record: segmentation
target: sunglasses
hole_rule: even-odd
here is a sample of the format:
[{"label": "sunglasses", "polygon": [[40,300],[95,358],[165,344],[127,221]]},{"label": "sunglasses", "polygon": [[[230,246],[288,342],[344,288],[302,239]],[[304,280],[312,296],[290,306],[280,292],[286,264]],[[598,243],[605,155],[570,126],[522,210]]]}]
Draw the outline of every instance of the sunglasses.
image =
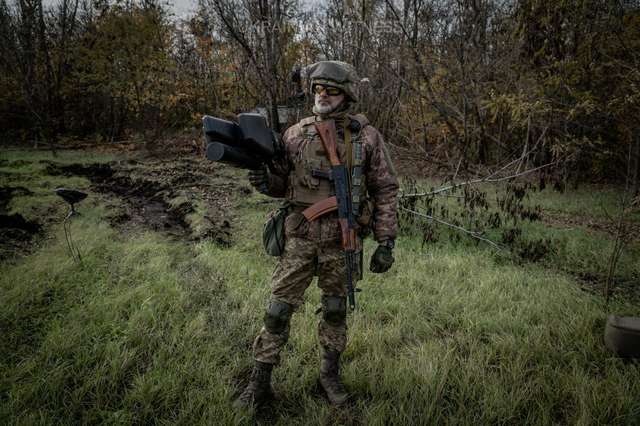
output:
[{"label": "sunglasses", "polygon": [[323,92],[321,91],[326,91],[327,95],[332,96],[337,96],[343,93],[341,89],[334,87],[317,84],[318,85],[314,85],[313,90],[314,94],[320,94]]}]

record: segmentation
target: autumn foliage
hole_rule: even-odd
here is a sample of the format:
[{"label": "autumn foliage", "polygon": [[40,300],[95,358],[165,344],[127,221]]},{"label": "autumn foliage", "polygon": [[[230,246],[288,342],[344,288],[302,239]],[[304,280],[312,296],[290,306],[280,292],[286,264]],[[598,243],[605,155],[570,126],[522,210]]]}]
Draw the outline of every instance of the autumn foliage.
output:
[{"label": "autumn foliage", "polygon": [[474,172],[525,153],[529,167],[561,160],[560,173],[567,182],[588,179],[632,181],[637,191],[640,150],[640,74],[639,70],[640,10],[630,2],[597,0],[520,0],[512,2],[485,0],[328,1],[316,6],[287,1],[241,0],[202,0],[193,16],[179,19],[171,14],[170,5],[157,1],[60,0],[52,6],[43,6],[42,0],[0,0],[0,121],[6,141],[58,140],[97,138],[106,142],[139,136],[149,143],[165,131],[198,128],[203,113],[232,118],[238,112],[263,106],[272,123],[278,118],[278,105],[298,108],[290,121],[309,111],[297,95],[303,89],[290,80],[291,71],[320,59],[339,59],[352,63],[369,82],[362,84],[362,109],[386,137],[396,155],[426,162],[431,172]]}]

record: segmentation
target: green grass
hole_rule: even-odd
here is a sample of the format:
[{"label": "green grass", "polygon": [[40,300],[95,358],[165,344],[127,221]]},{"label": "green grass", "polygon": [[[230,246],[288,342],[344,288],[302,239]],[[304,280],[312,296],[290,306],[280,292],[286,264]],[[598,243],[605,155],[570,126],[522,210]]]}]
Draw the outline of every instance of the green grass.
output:
[{"label": "green grass", "polygon": [[[20,187],[25,188],[33,193],[32,195],[14,197],[8,207],[8,214],[21,213],[27,220],[50,221],[59,217],[62,219],[67,208],[66,203],[53,192],[58,187],[70,187],[82,190],[87,190],[90,184],[89,180],[83,177],[73,176],[51,176],[46,173],[47,167],[53,162],[60,165],[79,163],[89,164],[94,163],[104,163],[115,160],[115,156],[89,152],[71,151],[62,151],[54,158],[50,152],[33,151],[11,151],[0,153],[0,182],[1,186]],[[96,208],[99,204],[90,198],[87,202]]]},{"label": "green grass", "polygon": [[[402,235],[395,251],[396,263],[390,272],[380,275],[365,273],[357,311],[349,316],[349,344],[344,356],[344,380],[359,399],[350,409],[332,409],[320,395],[316,383],[318,363],[315,310],[319,304],[319,290],[311,285],[305,306],[293,317],[291,339],[283,354],[283,364],[274,372],[274,385],[280,398],[256,420],[268,424],[374,424],[640,424],[640,364],[616,359],[602,345],[603,328],[608,312],[640,315],[640,307],[617,297],[607,307],[601,297],[581,290],[572,275],[553,262],[521,263],[495,253],[492,249],[464,241],[456,245],[445,239],[423,247],[420,236]],[[262,196],[254,195],[237,201],[234,244],[226,249],[206,240],[196,243],[177,242],[155,233],[124,235],[109,227],[103,218],[110,212],[99,199],[82,207],[83,216],[73,223],[73,232],[84,258],[82,267],[69,260],[60,224],[51,224],[51,239],[33,254],[0,266],[0,418],[16,424],[131,423],[194,424],[253,424],[250,414],[233,412],[231,402],[246,381],[252,364],[251,343],[259,328],[269,292],[269,278],[276,261],[262,252],[260,233],[266,212],[272,207]],[[562,256],[575,268],[597,268],[590,263],[611,243],[605,236],[579,230],[563,232]],[[525,232],[531,239],[551,235],[542,224],[532,223]],[[39,204],[41,193],[10,205],[16,211]],[[34,176],[26,184],[32,189],[48,178]],[[587,246],[593,252],[586,260],[581,257]],[[375,246],[369,239],[366,249],[370,255]]]},{"label": "green grass", "polygon": [[[529,208],[541,208],[542,220],[531,221],[519,219],[514,223],[509,216],[501,212],[502,226],[496,229],[487,226],[483,228],[486,238],[501,244],[506,229],[517,228],[523,232],[513,244],[506,244],[507,252],[500,255],[520,264],[536,258],[523,251],[529,247],[541,247],[540,259],[535,261],[548,268],[569,274],[594,291],[601,292],[607,273],[615,239],[615,225],[623,192],[614,187],[584,186],[575,191],[560,193],[548,187],[542,191],[529,189],[522,205]],[[632,298],[634,302],[640,303],[638,284],[640,280],[640,241],[637,237],[640,232],[640,211],[636,210],[624,215],[637,236],[626,244],[615,270],[613,280],[620,291],[620,297]],[[461,244],[470,247],[479,246],[490,247],[483,243],[440,225],[435,225],[434,237],[438,242],[425,245],[427,250],[431,247],[451,248]],[[454,215],[468,229],[474,228],[458,215],[463,211],[463,207],[456,198],[438,197],[433,199],[434,216],[452,222]],[[485,193],[490,206],[489,212],[497,211],[497,199],[504,196],[504,185],[484,184],[472,186]],[[416,225],[408,226],[405,232],[416,235],[423,235],[419,227],[425,221],[419,218]],[[420,185],[418,192],[440,187],[434,182],[426,182]],[[475,215],[486,215],[483,209],[478,208]],[[447,210],[448,217],[443,217],[441,206]],[[424,212],[426,208],[419,203],[417,209]],[[463,195],[459,189],[454,195]]]},{"label": "green grass", "polygon": [[[584,185],[575,189],[570,189],[562,193],[547,187],[544,191],[539,192],[534,194],[532,199],[546,210],[567,213],[577,215],[580,217],[591,217],[601,219],[606,219],[611,216],[615,217],[619,209],[623,193],[615,188],[603,186]],[[635,221],[640,221],[640,213],[636,212],[632,217]]]}]

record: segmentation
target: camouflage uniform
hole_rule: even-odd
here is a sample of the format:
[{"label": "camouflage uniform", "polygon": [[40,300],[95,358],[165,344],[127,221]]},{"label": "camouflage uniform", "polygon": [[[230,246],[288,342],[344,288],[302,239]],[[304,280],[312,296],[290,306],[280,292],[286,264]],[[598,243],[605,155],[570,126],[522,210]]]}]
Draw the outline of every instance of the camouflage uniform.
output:
[{"label": "camouflage uniform", "polygon": [[[270,383],[272,367],[280,362],[280,352],[288,339],[291,314],[304,302],[304,293],[316,274],[321,291],[322,313],[318,328],[322,356],[319,381],[333,404],[341,404],[349,398],[339,377],[339,357],[346,347],[347,338],[346,267],[337,212],[328,213],[310,223],[301,213],[304,209],[335,194],[330,177],[331,166],[313,123],[318,120],[334,120],[336,129],[337,151],[341,163],[347,165],[354,213],[357,217],[362,237],[367,230],[372,230],[374,238],[381,243],[372,258],[372,272],[385,272],[393,262],[391,252],[397,231],[396,206],[398,183],[381,135],[362,115],[350,115],[345,111],[351,103],[358,101],[354,83],[358,81],[352,66],[341,62],[323,61],[309,67],[311,83],[343,89],[345,99],[336,111],[307,118],[287,130],[283,136],[284,154],[269,166],[270,173],[263,171],[248,175],[253,185],[261,189],[266,182],[269,196],[287,199],[291,206],[285,221],[285,247],[272,277],[271,296],[264,318],[264,325],[253,344],[255,363],[250,382],[236,401],[237,407],[244,407],[264,401],[273,394]],[[361,270],[354,273],[354,282],[362,276]],[[360,250],[359,257],[362,266],[362,254]]]},{"label": "camouflage uniform", "polygon": [[[269,194],[278,197],[285,196],[294,206],[285,221],[285,250],[272,276],[271,295],[265,324],[254,343],[254,356],[257,361],[273,364],[278,364],[280,350],[288,339],[290,314],[303,303],[303,296],[314,275],[318,275],[318,285],[322,293],[323,314],[318,327],[319,340],[322,346],[342,352],[346,345],[346,313],[345,262],[340,240],[340,231],[336,212],[328,214],[313,222],[309,223],[300,212],[311,204],[332,195],[331,182],[327,179],[311,177],[311,170],[328,172],[330,166],[313,125],[316,117],[310,117],[289,128],[283,138],[287,154],[275,167],[275,172],[270,179]],[[363,116],[342,115],[338,121],[351,127],[353,145],[362,144],[364,184],[361,188],[372,201],[374,218],[372,225],[375,240],[380,241],[395,238],[397,232],[396,213],[397,180],[387,156],[382,137],[378,131],[368,124]],[[343,164],[347,162],[344,140],[344,126],[337,125],[338,151]],[[269,318],[283,303],[290,307],[276,327],[270,327]]]}]

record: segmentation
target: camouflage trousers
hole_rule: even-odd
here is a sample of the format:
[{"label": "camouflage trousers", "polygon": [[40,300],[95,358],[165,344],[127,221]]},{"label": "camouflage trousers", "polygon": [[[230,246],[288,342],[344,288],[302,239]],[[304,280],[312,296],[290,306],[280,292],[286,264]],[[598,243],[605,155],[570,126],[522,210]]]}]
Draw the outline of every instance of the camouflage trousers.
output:
[{"label": "camouflage trousers", "polygon": [[[314,275],[318,275],[318,286],[321,290],[323,301],[323,310],[328,309],[338,314],[328,318],[325,311],[319,320],[318,329],[319,342],[322,346],[342,352],[347,344],[345,261],[339,238],[339,227],[336,215],[330,214],[310,223],[299,213],[294,212],[288,215],[285,221],[285,246],[284,251],[272,276],[270,304],[265,315],[265,323],[253,344],[254,358],[261,362],[275,364],[280,363],[280,352],[288,339],[290,314],[280,330],[269,330],[268,321],[269,312],[272,304],[287,304],[293,312],[304,303],[304,293],[313,280]],[[333,306],[325,304],[326,300],[333,301]]]}]

